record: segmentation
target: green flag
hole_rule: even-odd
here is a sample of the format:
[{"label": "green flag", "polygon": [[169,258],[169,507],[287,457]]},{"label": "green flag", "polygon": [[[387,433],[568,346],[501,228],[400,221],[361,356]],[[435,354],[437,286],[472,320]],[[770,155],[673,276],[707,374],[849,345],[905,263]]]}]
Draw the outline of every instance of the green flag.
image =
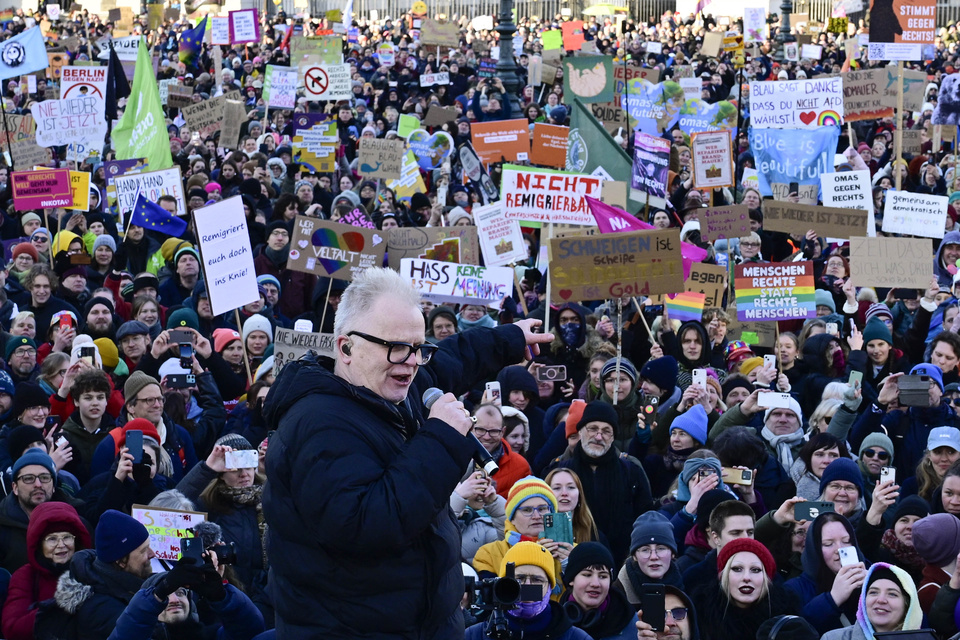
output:
[{"label": "green flag", "polygon": [[118,161],[145,157],[151,170],[169,169],[173,165],[168,134],[152,63],[147,46],[140,40],[134,78],[130,97],[127,103],[122,118],[111,134]]}]

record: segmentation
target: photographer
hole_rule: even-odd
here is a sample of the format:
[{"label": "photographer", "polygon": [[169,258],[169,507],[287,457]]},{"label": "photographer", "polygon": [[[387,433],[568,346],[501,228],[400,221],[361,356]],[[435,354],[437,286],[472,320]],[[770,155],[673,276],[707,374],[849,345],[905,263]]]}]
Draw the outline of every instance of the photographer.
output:
[{"label": "photographer", "polygon": [[[249,640],[264,630],[263,617],[250,599],[242,592],[222,579],[223,568],[218,562],[216,553],[208,552],[204,564],[198,564],[193,560],[183,558],[169,572],[155,574],[143,583],[143,588],[136,593],[116,623],[116,627],[108,640],[147,640],[154,637],[175,638],[233,640]],[[219,621],[213,624],[203,624],[197,612],[198,598],[203,600]]]}]

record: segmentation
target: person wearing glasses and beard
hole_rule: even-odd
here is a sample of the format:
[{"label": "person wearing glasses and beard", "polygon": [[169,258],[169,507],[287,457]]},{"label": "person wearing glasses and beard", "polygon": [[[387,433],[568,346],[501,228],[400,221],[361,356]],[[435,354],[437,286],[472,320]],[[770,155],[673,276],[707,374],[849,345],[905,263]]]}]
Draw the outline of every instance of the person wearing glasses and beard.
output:
[{"label": "person wearing glasses and beard", "polygon": [[[536,356],[539,344],[552,340],[552,334],[532,333],[541,321],[525,320],[509,326],[478,329],[451,336],[437,345],[427,342],[418,293],[393,270],[372,268],[359,275],[344,292],[334,320],[334,358],[310,353],[284,368],[268,394],[264,411],[268,429],[275,430],[266,459],[267,480],[262,503],[269,530],[267,546],[278,637],[322,637],[327,639],[464,638],[460,604],[464,586],[460,562],[460,535],[448,501],[472,456],[475,444],[467,437],[474,424],[454,394],[461,394],[524,357],[527,345]],[[448,391],[426,410],[420,398],[431,386]]]}]

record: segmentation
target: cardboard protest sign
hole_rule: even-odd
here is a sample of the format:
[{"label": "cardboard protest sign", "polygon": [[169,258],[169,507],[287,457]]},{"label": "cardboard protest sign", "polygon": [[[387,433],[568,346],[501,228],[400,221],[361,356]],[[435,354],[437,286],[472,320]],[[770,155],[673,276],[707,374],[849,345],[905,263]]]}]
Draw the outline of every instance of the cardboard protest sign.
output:
[{"label": "cardboard protest sign", "polygon": [[228,13],[229,23],[230,40],[231,44],[255,43],[260,41],[260,33],[258,17],[258,10],[254,8],[232,11]]},{"label": "cardboard protest sign", "polygon": [[45,165],[51,162],[50,149],[36,145],[36,136],[33,134],[24,139],[16,141],[10,144],[10,151],[11,157],[15,166],[30,166]]},{"label": "cardboard protest sign", "polygon": [[741,322],[735,318],[736,305],[728,305],[727,311],[732,320],[728,325],[727,335],[729,340],[741,340],[749,345],[773,348],[776,343],[776,323],[768,322]]},{"label": "cardboard protest sign", "polygon": [[350,64],[322,64],[304,63],[299,66],[299,73],[302,78],[306,97],[317,100],[343,100],[352,98],[351,85]]},{"label": "cardboard protest sign", "polygon": [[614,76],[613,59],[608,56],[578,56],[565,59],[563,65],[564,96],[577,96],[584,103],[598,102],[603,103],[614,101]]},{"label": "cardboard protest sign", "polygon": [[924,58],[923,50],[925,46],[932,47],[937,33],[936,28],[937,6],[936,0],[871,0],[870,11],[868,55],[869,60],[917,61]]},{"label": "cardboard protest sign", "polygon": [[400,276],[411,282],[423,298],[437,302],[468,304],[489,304],[499,302],[502,298],[511,294],[513,289],[513,271],[506,267],[487,267],[413,258],[403,258],[400,265]]},{"label": "cardboard protest sign", "polygon": [[72,207],[74,203],[71,186],[69,169],[45,169],[43,170],[15,171],[10,176],[12,193],[15,207],[17,211],[61,207]]},{"label": "cardboard protest sign", "polygon": [[28,115],[7,114],[4,130],[0,132],[0,147],[4,150],[9,150],[9,144],[17,141],[31,139],[35,142],[35,131],[36,127],[32,115]]},{"label": "cardboard protest sign", "polygon": [[886,195],[883,218],[882,231],[889,234],[901,234],[940,239],[944,236],[948,202],[948,197],[942,196],[921,194],[903,191],[889,190]]},{"label": "cardboard protest sign", "polygon": [[341,36],[328,34],[315,37],[292,36],[290,40],[291,60],[298,63],[303,61],[304,57],[310,55],[317,56],[323,64],[335,65],[343,62],[342,48],[343,44]]},{"label": "cardboard protest sign", "polygon": [[420,42],[424,45],[433,45],[445,47],[458,48],[460,44],[460,34],[458,25],[455,23],[443,23],[427,18],[422,21],[420,29]]},{"label": "cardboard protest sign", "polygon": [[173,168],[154,172],[126,174],[114,177],[114,186],[116,191],[118,212],[123,220],[132,211],[141,192],[147,201],[156,202],[161,195],[172,195],[177,201],[177,216],[186,216],[187,212],[180,169],[175,165]]},{"label": "cardboard protest sign", "polygon": [[728,187],[734,185],[735,180],[731,130],[695,133],[692,137],[691,146],[694,172],[693,177],[694,186],[698,189]]},{"label": "cardboard protest sign", "polygon": [[641,231],[550,239],[550,268],[547,275],[551,278],[551,302],[562,302],[582,300],[597,300],[655,294],[680,292],[684,290],[682,258],[680,250],[679,229]]},{"label": "cardboard protest sign", "polygon": [[[363,207],[358,208],[354,208],[341,216],[338,221],[342,224],[369,229],[375,229],[377,228],[370,215]],[[342,206],[342,202],[337,205],[338,210]]]},{"label": "cardboard protest sign", "polygon": [[90,140],[103,140],[106,134],[106,123],[103,113],[103,101],[93,96],[78,96],[80,97],[57,100],[45,100],[31,104],[31,113],[36,124],[37,143],[41,146],[48,147],[58,146]]},{"label": "cardboard protest sign", "polygon": [[896,103],[896,95],[888,93],[885,89],[887,82],[887,70],[880,68],[851,71],[842,74],[844,98],[844,117],[847,122],[878,119],[892,117]]},{"label": "cardboard protest sign", "polygon": [[700,51],[701,54],[708,57],[714,57],[718,56],[723,43],[724,34],[719,32],[709,31],[704,34],[703,41]]},{"label": "cardboard protest sign", "polygon": [[[923,90],[928,82],[926,72],[908,69],[903,69],[903,99],[905,111],[920,111],[922,104],[925,100]],[[892,96],[895,105],[897,97],[897,69],[895,65],[886,66],[887,79],[885,91]],[[935,124],[938,117],[936,107],[932,118]]]},{"label": "cardboard protest sign", "polygon": [[631,187],[655,197],[665,198],[669,171],[670,149],[670,143],[663,138],[649,135],[638,130],[635,135],[635,145],[632,172]]},{"label": "cardboard protest sign", "polygon": [[323,355],[333,357],[335,349],[335,338],[334,334],[295,331],[295,330],[277,327],[275,331],[274,342],[274,375],[278,375],[285,365],[297,360],[311,350]]},{"label": "cardboard protest sign", "polygon": [[818,200],[820,174],[834,172],[834,160],[840,127],[830,126],[816,129],[756,129],[751,127],[749,131],[750,147],[755,156],[758,180],[761,194],[782,201],[788,199],[790,182],[797,182],[799,187],[798,194],[801,203],[816,204]]},{"label": "cardboard protest sign", "polygon": [[[849,171],[820,174],[823,206],[865,210],[867,214],[867,236],[876,236],[876,234],[870,172],[866,169],[859,171]],[[852,232],[845,236],[859,235]]]},{"label": "cardboard protest sign", "polygon": [[719,207],[710,207],[700,212],[699,216],[701,224],[701,237],[704,241],[713,242],[722,238],[737,238],[742,237],[750,233],[750,222],[747,206],[742,204]]},{"label": "cardboard protest sign", "polygon": [[933,274],[933,264],[930,241],[925,239],[882,237],[850,237],[850,278],[856,286],[907,288],[926,290],[930,285]]},{"label": "cardboard protest sign", "polygon": [[741,321],[772,321],[816,318],[814,270],[812,261],[803,262],[773,263],[744,263],[735,266],[735,287],[737,307],[737,318]]},{"label": "cardboard protest sign", "polygon": [[629,131],[629,127],[626,112],[617,105],[615,101],[611,103],[595,103],[589,105],[593,115],[597,120],[603,124],[605,130],[613,136],[615,136],[619,133],[625,133]]},{"label": "cardboard protest sign", "polygon": [[563,170],[566,164],[566,156],[568,144],[569,128],[565,126],[553,125],[542,123],[534,123],[533,138],[530,155],[530,162],[537,165],[543,165]]},{"label": "cardboard protest sign", "polygon": [[868,214],[867,210],[828,207],[795,203],[787,201],[765,201],[763,209],[764,215],[763,225],[765,230],[803,235],[812,229],[821,237],[848,238],[853,235],[866,235]]},{"label": "cardboard protest sign", "polygon": [[298,69],[294,67],[286,67],[267,64],[262,94],[268,106],[286,109],[293,109],[296,104],[296,96],[298,76]]},{"label": "cardboard protest sign", "polygon": [[181,557],[180,539],[197,537],[193,528],[200,522],[206,522],[206,513],[201,512],[185,511],[141,505],[132,505],[131,516],[146,528],[150,536],[150,548],[158,559],[170,562],[178,561]]},{"label": "cardboard protest sign", "polygon": [[304,216],[296,216],[290,246],[288,269],[343,280],[351,280],[364,270],[382,265],[386,248],[385,237],[379,232]]},{"label": "cardboard protest sign", "polygon": [[408,227],[389,229],[387,236],[387,250],[390,268],[399,270],[401,258],[417,258],[465,264],[479,264],[481,255],[477,227]]},{"label": "cardboard protest sign", "polygon": [[405,150],[405,146],[403,140],[391,140],[375,138],[361,138],[359,144],[359,153],[358,170],[360,174],[367,178],[378,179],[400,179],[402,163]]},{"label": "cardboard protest sign", "polygon": [[296,113],[293,119],[294,133],[292,140],[293,162],[307,165],[312,171],[322,173],[335,171],[336,159],[335,155],[339,144],[336,121],[326,118],[324,114],[308,113]]},{"label": "cardboard protest sign", "polygon": [[236,196],[193,211],[205,279],[213,315],[220,315],[256,301],[260,298],[250,239],[241,196]]},{"label": "cardboard protest sign", "polygon": [[508,219],[524,220],[538,222],[555,222],[579,225],[594,225],[595,221],[583,196],[600,197],[602,179],[597,177],[542,169],[533,169],[512,165],[504,165],[501,180],[501,191],[505,214]]},{"label": "cardboard protest sign", "polygon": [[921,150],[922,140],[922,133],[920,130],[912,129],[906,129],[902,131],[902,153],[918,154]]},{"label": "cardboard protest sign", "polygon": [[176,84],[168,85],[167,92],[167,106],[174,108],[181,108],[193,104],[193,87],[189,87]]},{"label": "cardboard protest sign", "polygon": [[496,162],[509,161],[522,161],[528,159],[530,148],[530,137],[529,124],[526,119],[513,119],[515,120],[480,122],[471,123],[471,140],[475,151],[485,165]]},{"label": "cardboard protest sign", "polygon": [[459,116],[455,107],[443,107],[436,105],[431,105],[428,110],[422,122],[423,126],[433,127],[442,125],[448,122],[452,122],[457,120]]},{"label": "cardboard protest sign", "polygon": [[228,99],[224,101],[223,119],[219,144],[221,148],[235,150],[239,148],[241,126],[245,119],[246,112],[244,103],[238,100],[232,100]]},{"label": "cardboard protest sign", "polygon": [[797,129],[806,128],[816,128],[828,125],[843,124],[843,97],[842,80],[839,76],[820,79],[786,81],[750,82],[750,111],[751,127],[756,129],[775,128]]},{"label": "cardboard protest sign", "polygon": [[208,99],[187,106],[182,109],[183,115],[191,130],[199,132],[202,139],[210,135],[219,129],[222,124],[226,97],[223,95]]},{"label": "cardboard protest sign", "polygon": [[449,85],[450,81],[448,72],[438,72],[436,73],[425,73],[420,75],[419,81],[420,87],[428,87],[438,85],[444,86]]},{"label": "cardboard protest sign", "polygon": [[703,263],[692,263],[690,270],[690,274],[685,283],[686,290],[704,294],[704,308],[721,308],[724,294],[726,290],[726,283],[727,269],[721,266]]},{"label": "cardboard protest sign", "polygon": [[513,263],[518,263],[528,258],[528,253],[518,221],[506,219],[503,215],[501,204],[497,202],[486,206],[474,206],[472,213],[477,228],[484,264],[488,266],[502,266]]},{"label": "cardboard protest sign", "polygon": [[401,175],[399,180],[388,180],[386,184],[387,188],[393,190],[399,200],[409,204],[411,201],[413,193],[422,192],[426,192],[426,187],[423,180],[418,162],[412,151],[408,150],[404,155],[401,171]]}]

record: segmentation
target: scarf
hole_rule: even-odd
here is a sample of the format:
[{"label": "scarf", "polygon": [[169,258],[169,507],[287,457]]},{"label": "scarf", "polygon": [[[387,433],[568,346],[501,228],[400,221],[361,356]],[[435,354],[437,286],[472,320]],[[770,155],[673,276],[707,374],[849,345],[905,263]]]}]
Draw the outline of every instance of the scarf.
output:
[{"label": "scarf", "polygon": [[785,469],[789,470],[792,466],[794,462],[794,456],[791,449],[791,445],[802,442],[805,434],[801,428],[793,433],[777,436],[770,430],[765,425],[761,432],[761,436],[766,440],[770,447],[776,451],[778,460]]},{"label": "scarf", "polygon": [[265,571],[269,566],[266,547],[268,526],[263,513],[262,502],[263,485],[254,485],[247,487],[229,487],[222,483],[217,491],[220,496],[230,500],[236,507],[255,507],[261,544],[261,551],[263,559],[263,566]]},{"label": "scarf", "polygon": [[[627,499],[626,495],[628,479],[619,459],[618,452],[613,446],[604,454],[597,458],[590,457],[583,449],[582,443],[578,443],[574,451],[571,467],[579,475],[583,488],[583,496],[591,507],[598,529],[605,531],[614,530],[619,521],[630,516],[622,511]],[[590,468],[596,465],[596,471]]]},{"label": "scarf", "polygon": [[897,559],[897,564],[909,572],[919,574],[923,569],[926,563],[917,552],[915,548],[902,542],[896,535],[893,528],[886,530],[882,536],[881,547],[888,549]]},{"label": "scarf", "polygon": [[666,468],[672,471],[678,472],[682,471],[686,459],[692,454],[696,447],[680,450],[673,450],[668,444],[667,452],[663,456],[663,461]]},{"label": "scarf", "polygon": [[[612,407],[618,416],[615,439],[629,442],[637,432],[638,422],[637,415],[639,411],[637,407],[640,397],[633,391],[626,394],[619,394],[616,407],[613,403],[613,398],[603,390],[601,400]],[[652,424],[646,424],[646,429],[648,441]]]},{"label": "scarf", "polygon": [[516,606],[509,610],[509,614],[514,617],[523,620],[531,620],[546,610],[549,605],[551,594],[551,590],[544,588],[542,597],[540,601],[530,602],[518,602]]},{"label": "scarf", "polygon": [[466,319],[460,314],[457,315],[458,332],[462,332],[477,327],[495,328],[498,324],[488,314],[484,314],[481,318],[475,321],[471,321]]},{"label": "scarf", "polygon": [[289,244],[282,250],[274,250],[269,247],[264,247],[264,253],[275,267],[280,268],[287,262],[289,254]]}]

